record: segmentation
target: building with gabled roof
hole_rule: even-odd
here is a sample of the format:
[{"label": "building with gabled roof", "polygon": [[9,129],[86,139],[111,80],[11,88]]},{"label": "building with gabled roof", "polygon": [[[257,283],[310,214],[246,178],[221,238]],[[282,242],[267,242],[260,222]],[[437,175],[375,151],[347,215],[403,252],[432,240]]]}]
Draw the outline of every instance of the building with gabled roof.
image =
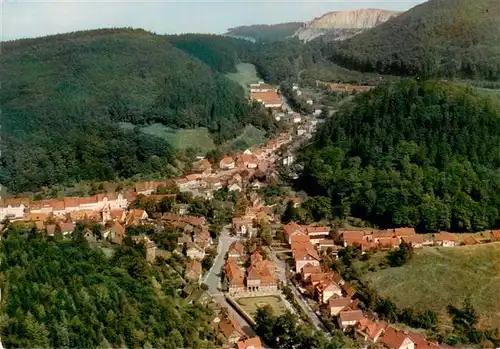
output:
[{"label": "building with gabled roof", "polygon": [[455,235],[451,233],[447,232],[441,232],[439,233],[434,235],[434,238],[435,244],[440,246],[447,247],[453,247],[457,245],[457,239]]},{"label": "building with gabled roof", "polygon": [[380,339],[380,342],[385,346],[390,349],[416,349],[415,344],[409,337],[409,336],[402,332],[397,330],[390,326],[386,328],[384,333]]},{"label": "building with gabled roof", "polygon": [[226,156],[220,160],[219,165],[220,169],[226,170],[233,169],[235,166],[235,162],[233,158],[229,156]]},{"label": "building with gabled roof", "polygon": [[219,333],[223,340],[229,343],[236,344],[242,338],[246,335],[245,334],[239,325],[233,320],[226,317],[222,318],[218,324]]},{"label": "building with gabled roof", "polygon": [[234,241],[230,246],[228,252],[227,251],[228,258],[239,259],[244,256],[245,252],[245,249],[243,245],[240,241]]},{"label": "building with gabled roof", "polygon": [[261,337],[253,337],[248,339],[240,340],[237,344],[237,349],[262,349],[262,344],[260,338]]},{"label": "building with gabled roof", "polygon": [[186,255],[192,259],[196,259],[201,260],[205,257],[205,250],[194,242],[188,242],[186,245]]},{"label": "building with gabled roof", "polygon": [[292,236],[299,235],[306,235],[305,229],[303,227],[292,221],[292,222],[282,226],[282,229],[287,240],[288,244],[292,245],[291,244],[291,240]]},{"label": "building with gabled roof", "polygon": [[303,267],[307,264],[318,266],[320,265],[320,259],[318,254],[311,244],[305,246],[305,248],[300,248],[293,251],[295,262],[296,273],[300,273]]},{"label": "building with gabled roof", "polygon": [[227,284],[228,292],[233,295],[239,292],[244,291],[245,287],[244,282],[244,277],[243,273],[239,268],[235,261],[229,258],[224,265],[224,271],[225,279]]},{"label": "building with gabled roof", "polygon": [[190,281],[199,282],[201,278],[202,274],[202,267],[200,261],[199,261],[195,259],[191,259],[186,263],[185,278]]},{"label": "building with gabled roof", "polygon": [[331,297],[328,301],[327,305],[326,305],[328,312],[330,316],[335,317],[342,311],[348,307],[351,303],[353,301],[349,298],[341,297]]},{"label": "building with gabled roof", "polygon": [[349,327],[357,325],[359,321],[361,321],[364,317],[363,312],[360,310],[349,310],[347,311],[341,311],[338,316],[338,323],[340,328],[344,331]]},{"label": "building with gabled roof", "polygon": [[356,333],[361,336],[367,341],[372,343],[376,343],[380,337],[387,326],[386,322],[375,322],[366,317],[363,317],[356,326]]}]

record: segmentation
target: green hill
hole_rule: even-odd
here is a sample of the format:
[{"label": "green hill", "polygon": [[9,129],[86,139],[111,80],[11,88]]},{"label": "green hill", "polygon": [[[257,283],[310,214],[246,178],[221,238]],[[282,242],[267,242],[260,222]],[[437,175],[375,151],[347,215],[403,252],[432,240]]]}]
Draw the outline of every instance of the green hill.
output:
[{"label": "green hill", "polygon": [[302,27],[303,23],[299,22],[289,22],[285,23],[271,25],[259,25],[241,26],[233,28],[228,29],[226,35],[245,38],[249,38],[253,39],[257,41],[281,41],[293,35],[298,29]]},{"label": "green hill", "polygon": [[[116,248],[112,257],[108,258],[98,248],[91,248],[83,238],[83,226],[78,226],[72,239],[57,242],[41,233],[9,228],[4,234],[1,248],[2,256],[1,270],[2,274],[2,320],[0,324],[3,345],[7,348],[96,348],[100,347],[213,348],[214,334],[209,325],[211,313],[209,309],[198,304],[189,304],[177,295],[177,289],[183,287],[183,282],[178,275],[169,265],[153,266],[146,263],[144,246],[128,247],[134,243]],[[172,260],[166,260],[172,265],[179,266]]]},{"label": "green hill", "polygon": [[142,174],[154,173],[165,175],[173,153],[166,140],[118,127],[118,123],[128,122],[141,127],[156,123],[163,124],[171,128],[207,128],[219,144],[238,135],[254,119],[261,125],[273,126],[272,119],[258,107],[248,105],[242,88],[198,59],[170,44],[168,38],[140,30],[114,29],[79,32],[3,43],[0,64],[2,119],[2,152],[0,172],[0,182],[12,192],[31,191],[57,183],[62,184],[83,180],[105,180]]},{"label": "green hill", "polygon": [[498,101],[490,96],[467,87],[445,83],[408,81],[404,80],[396,84],[379,87],[355,98],[352,104],[340,110],[321,128],[311,144],[301,154],[305,167],[299,185],[313,194],[329,197],[335,215],[344,218],[350,215],[361,218],[381,227],[412,226],[421,232],[433,232],[441,230],[464,231],[479,231],[500,226],[499,204],[500,171],[500,107]]},{"label": "green hill", "polygon": [[493,80],[500,80],[500,2],[496,0],[430,0],[390,20],[373,29],[367,31],[339,44],[331,45],[325,50],[327,55],[336,62],[347,67],[363,71],[377,71],[381,73],[400,75],[423,75]]}]

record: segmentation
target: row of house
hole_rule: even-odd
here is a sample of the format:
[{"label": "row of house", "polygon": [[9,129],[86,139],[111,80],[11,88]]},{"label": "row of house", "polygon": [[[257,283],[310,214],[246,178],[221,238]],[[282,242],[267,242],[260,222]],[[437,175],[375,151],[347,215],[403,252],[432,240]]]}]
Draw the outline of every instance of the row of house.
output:
[{"label": "row of house", "polygon": [[410,244],[415,248],[421,248],[425,246],[435,246],[452,247],[458,245],[458,239],[454,234],[447,232],[436,233],[432,238],[421,234],[416,234],[414,228],[399,228],[379,231],[361,230],[341,231],[344,246],[351,246],[356,245],[360,246],[363,252],[371,250],[387,250],[397,248],[402,241]]}]

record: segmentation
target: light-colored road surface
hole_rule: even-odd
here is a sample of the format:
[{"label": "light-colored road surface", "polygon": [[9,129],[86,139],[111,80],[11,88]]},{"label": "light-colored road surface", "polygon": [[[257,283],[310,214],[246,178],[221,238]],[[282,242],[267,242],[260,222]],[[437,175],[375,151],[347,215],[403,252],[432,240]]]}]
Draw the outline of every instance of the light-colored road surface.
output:
[{"label": "light-colored road surface", "polygon": [[219,236],[218,253],[216,257],[212,268],[208,273],[203,280],[204,283],[208,285],[208,292],[213,296],[214,300],[222,306],[227,308],[230,317],[235,320],[238,324],[249,337],[256,336],[255,332],[247,321],[229,304],[227,302],[221,290],[221,276],[226,254],[232,242],[233,242],[239,239],[229,235],[229,227],[225,227]]}]

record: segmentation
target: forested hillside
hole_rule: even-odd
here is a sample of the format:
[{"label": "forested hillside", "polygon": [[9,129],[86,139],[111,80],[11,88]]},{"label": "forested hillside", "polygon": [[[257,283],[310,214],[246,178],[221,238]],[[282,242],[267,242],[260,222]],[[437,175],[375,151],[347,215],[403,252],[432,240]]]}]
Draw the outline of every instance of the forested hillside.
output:
[{"label": "forested hillside", "polygon": [[[168,165],[172,160],[172,153],[168,144],[163,140],[144,135],[138,131],[124,131],[117,127],[117,122],[128,122],[138,126],[159,122],[173,128],[207,127],[217,143],[233,138],[247,125],[255,121],[268,132],[274,127],[273,120],[257,105],[249,105],[240,86],[212,69],[201,60],[212,65],[210,53],[204,50],[198,59],[174,47],[166,37],[139,30],[114,29],[79,32],[3,43],[0,64],[2,119],[2,152],[0,171],[0,182],[12,192],[31,191],[54,184],[67,184],[80,180],[106,180],[138,174],[156,173],[163,176],[168,174]],[[230,53],[233,59],[224,70],[234,63],[234,53]]]},{"label": "forested hillside", "polygon": [[292,36],[298,29],[302,27],[303,23],[299,22],[288,22],[286,23],[277,24],[273,25],[258,25],[242,26],[228,29],[227,35],[239,37],[251,38],[257,41],[268,41],[272,42],[285,40],[287,38]]},{"label": "forested hillside", "polygon": [[336,62],[349,68],[365,71],[377,71],[382,73],[409,76],[418,75],[428,76],[459,77],[475,79],[500,80],[500,2],[496,0],[429,0],[390,20],[373,29],[367,31],[339,44],[328,44],[324,54]]},{"label": "forested hillside", "polygon": [[329,197],[335,214],[340,217],[353,216],[361,218],[382,227],[413,226],[422,232],[443,230],[462,231],[475,231],[499,226],[500,188],[500,110],[498,101],[488,96],[484,96],[469,88],[444,83],[408,81],[404,80],[395,85],[380,87],[356,97],[352,105],[340,111],[328,121],[315,137],[313,143],[303,150],[301,155],[305,168],[299,184],[311,193]]},{"label": "forested hillside", "polygon": [[[145,259],[145,250],[121,245],[110,260],[99,250],[92,250],[83,238],[80,226],[79,231],[71,241],[47,241],[38,233],[9,230],[2,242],[2,319],[0,323],[3,345],[8,348],[80,348],[115,347],[208,348],[212,347],[213,333],[209,327],[210,310],[197,305],[189,305],[177,295],[175,290],[166,286],[172,285],[160,267],[149,266]],[[158,287],[153,287],[152,278],[157,280]]]}]

